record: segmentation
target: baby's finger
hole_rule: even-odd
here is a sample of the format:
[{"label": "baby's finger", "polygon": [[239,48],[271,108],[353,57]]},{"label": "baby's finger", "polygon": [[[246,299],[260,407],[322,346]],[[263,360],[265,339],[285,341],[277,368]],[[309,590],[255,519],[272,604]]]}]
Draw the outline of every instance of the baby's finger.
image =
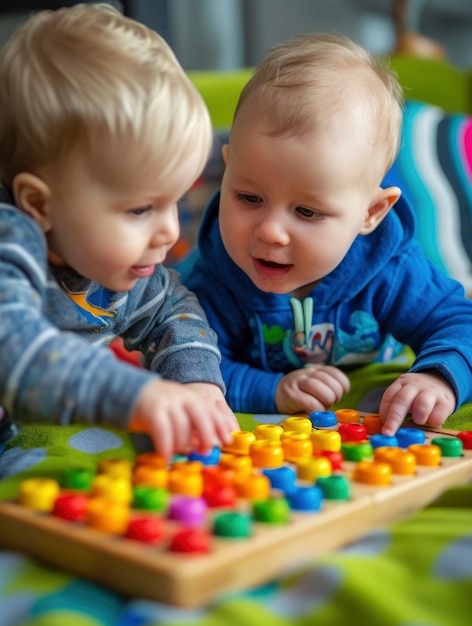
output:
[{"label": "baby's finger", "polygon": [[326,404],[317,397],[309,393],[305,393],[301,390],[298,398],[298,402],[300,409],[308,414],[317,411],[325,411],[330,404]]},{"label": "baby's finger", "polygon": [[329,372],[325,372],[320,370],[315,377],[310,377],[300,382],[300,390],[315,397],[326,406],[329,406],[339,400],[344,395],[344,389],[341,383],[330,375]]},{"label": "baby's finger", "polygon": [[216,407],[217,409],[217,414],[215,420],[215,429],[220,443],[230,444],[232,440],[232,433],[240,429],[236,416],[226,404],[222,402],[218,402]]},{"label": "baby's finger", "polygon": [[172,455],[174,451],[174,437],[171,425],[166,423],[168,420],[159,420],[159,423],[155,421],[150,422],[147,431],[152,440],[155,451],[160,455],[166,459],[169,459]]},{"label": "baby's finger", "polygon": [[333,379],[339,382],[342,388],[343,393],[347,393],[350,389],[350,380],[344,372],[338,368],[333,366],[325,366],[322,371],[328,372]]},{"label": "baby's finger", "polygon": [[191,413],[191,421],[192,431],[198,442],[198,450],[205,451],[211,450],[214,446],[218,446],[222,443],[218,435],[216,428],[220,415],[214,412],[214,406],[212,407],[208,405],[203,415],[196,411]]},{"label": "baby's finger", "polygon": [[436,397],[429,391],[422,391],[417,395],[412,404],[410,411],[411,416],[414,422],[419,425],[423,425],[427,423],[436,405]]},{"label": "baby's finger", "polygon": [[169,428],[171,431],[172,444],[174,453],[189,453],[192,430],[190,421],[188,417],[188,413],[186,408],[183,406],[175,409],[169,417]]},{"label": "baby's finger", "polygon": [[409,412],[416,395],[416,389],[408,385],[404,386],[397,380],[386,390],[380,404],[379,411],[383,424],[382,429],[382,433],[389,436],[393,436],[401,425]]}]

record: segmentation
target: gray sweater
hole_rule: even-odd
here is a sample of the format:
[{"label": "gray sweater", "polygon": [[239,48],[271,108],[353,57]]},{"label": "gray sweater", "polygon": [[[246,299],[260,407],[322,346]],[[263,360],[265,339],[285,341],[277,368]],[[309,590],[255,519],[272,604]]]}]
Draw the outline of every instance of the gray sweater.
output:
[{"label": "gray sweater", "polygon": [[[0,190],[0,402],[12,419],[22,422],[45,422],[65,424],[76,422],[93,422],[125,427],[140,390],[153,377],[159,376],[181,382],[209,382],[224,387],[219,367],[220,357],[215,333],[211,330],[196,297],[181,284],[178,273],[159,265],[152,277],[139,279],[130,292],[113,292],[69,269],[48,264],[45,238],[37,223],[9,203],[5,190]],[[143,356],[143,369],[119,360],[107,346],[116,336],[121,336],[127,349],[140,351]]]}]

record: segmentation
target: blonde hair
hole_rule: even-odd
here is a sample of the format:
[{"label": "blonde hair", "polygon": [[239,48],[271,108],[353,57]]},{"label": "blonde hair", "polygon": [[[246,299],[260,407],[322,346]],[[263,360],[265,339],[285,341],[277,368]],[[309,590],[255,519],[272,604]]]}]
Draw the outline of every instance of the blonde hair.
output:
[{"label": "blonde hair", "polygon": [[145,161],[149,159],[163,171],[197,148],[202,152],[202,169],[212,146],[212,129],[209,114],[202,98],[183,70],[166,42],[155,32],[141,24],[123,16],[108,4],[80,4],[55,11],[41,11],[26,21],[12,36],[0,54],[0,182],[9,186],[17,173],[56,163],[76,149],[86,149],[88,155],[97,156],[106,140],[117,140],[117,146],[124,147],[131,141]]},{"label": "blonde hair", "polygon": [[[311,130],[317,124],[321,129],[335,112],[347,112],[353,103],[365,105],[366,112],[376,129],[376,145],[381,145],[385,151],[385,172],[393,162],[399,149],[403,110],[403,93],[395,75],[383,59],[375,57],[366,50],[345,37],[332,34],[306,34],[296,36],[286,42],[271,49],[242,91],[234,116],[234,122],[243,108],[250,102],[251,106],[261,111],[269,129],[268,134],[273,135],[296,134]],[[363,128],[351,129],[361,137]]]}]

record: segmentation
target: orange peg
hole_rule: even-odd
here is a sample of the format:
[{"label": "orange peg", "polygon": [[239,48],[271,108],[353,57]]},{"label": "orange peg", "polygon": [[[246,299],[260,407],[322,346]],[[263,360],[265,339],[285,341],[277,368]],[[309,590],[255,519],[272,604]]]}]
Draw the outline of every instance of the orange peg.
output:
[{"label": "orange peg", "polygon": [[225,453],[221,455],[220,460],[220,466],[226,469],[232,470],[237,477],[246,476],[250,474],[252,470],[252,459],[248,456],[240,456],[238,455]]},{"label": "orange peg", "polygon": [[381,434],[382,424],[379,414],[370,414],[363,417],[363,423],[366,429],[368,435]]},{"label": "orange peg", "polygon": [[237,497],[254,502],[255,501],[265,500],[270,496],[271,486],[269,478],[262,474],[252,474],[245,477],[240,477],[235,480],[234,486],[237,496]]},{"label": "orange peg", "polygon": [[128,526],[130,515],[130,507],[122,502],[110,500],[103,497],[92,497],[88,504],[85,522],[90,527],[103,532],[120,535],[125,533]]},{"label": "orange peg", "polygon": [[406,451],[401,448],[392,446],[382,446],[374,450],[374,460],[387,463],[391,466],[393,474],[404,475],[413,475],[416,470],[416,458],[414,454]]},{"label": "orange peg", "polygon": [[340,409],[335,411],[336,416],[338,423],[342,424],[347,423],[356,423],[360,421],[360,415],[359,411],[351,409]]},{"label": "orange peg", "polygon": [[392,472],[391,466],[387,463],[372,461],[374,462],[366,461],[360,461],[356,464],[352,476],[352,480],[366,484],[378,486],[386,486],[390,484]]},{"label": "orange peg", "polygon": [[168,481],[168,470],[166,467],[162,467],[144,464],[140,464],[134,468],[132,480],[133,484],[138,485],[142,484],[152,486],[158,488],[166,488]]},{"label": "orange peg", "polygon": [[292,461],[300,457],[308,456],[307,457],[312,456],[313,450],[313,445],[308,434],[300,432],[289,431],[284,433],[281,440],[285,461]]},{"label": "orange peg", "polygon": [[171,467],[172,470],[178,470],[183,472],[187,474],[196,474],[201,473],[203,468],[203,464],[199,461],[191,461],[183,459],[174,462]]},{"label": "orange peg", "polygon": [[408,447],[408,451],[414,454],[417,464],[423,466],[438,466],[441,461],[441,456],[442,456],[440,447],[434,444],[413,444]]},{"label": "orange peg", "polygon": [[274,468],[282,466],[284,462],[284,452],[280,441],[275,441],[260,439],[253,443],[250,448],[250,456],[253,466],[259,468]]},{"label": "orange peg", "polygon": [[187,471],[179,469],[170,469],[168,476],[168,489],[170,493],[198,497],[202,496],[203,488],[203,477],[202,472]]}]

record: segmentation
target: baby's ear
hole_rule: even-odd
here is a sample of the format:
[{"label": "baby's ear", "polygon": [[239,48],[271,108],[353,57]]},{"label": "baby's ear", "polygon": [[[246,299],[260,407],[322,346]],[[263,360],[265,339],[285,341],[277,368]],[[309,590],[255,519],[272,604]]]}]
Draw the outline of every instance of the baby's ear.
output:
[{"label": "baby's ear", "polygon": [[359,234],[366,235],[374,231],[387,214],[393,205],[397,202],[401,195],[401,190],[397,187],[391,187],[383,189],[381,187],[376,193],[372,203],[369,208],[366,214],[363,225]]},{"label": "baby's ear", "polygon": [[44,233],[49,232],[52,226],[51,222],[50,207],[50,188],[45,182],[38,177],[30,173],[24,172],[16,175],[13,181],[13,192],[16,206],[33,218],[40,226]]}]

